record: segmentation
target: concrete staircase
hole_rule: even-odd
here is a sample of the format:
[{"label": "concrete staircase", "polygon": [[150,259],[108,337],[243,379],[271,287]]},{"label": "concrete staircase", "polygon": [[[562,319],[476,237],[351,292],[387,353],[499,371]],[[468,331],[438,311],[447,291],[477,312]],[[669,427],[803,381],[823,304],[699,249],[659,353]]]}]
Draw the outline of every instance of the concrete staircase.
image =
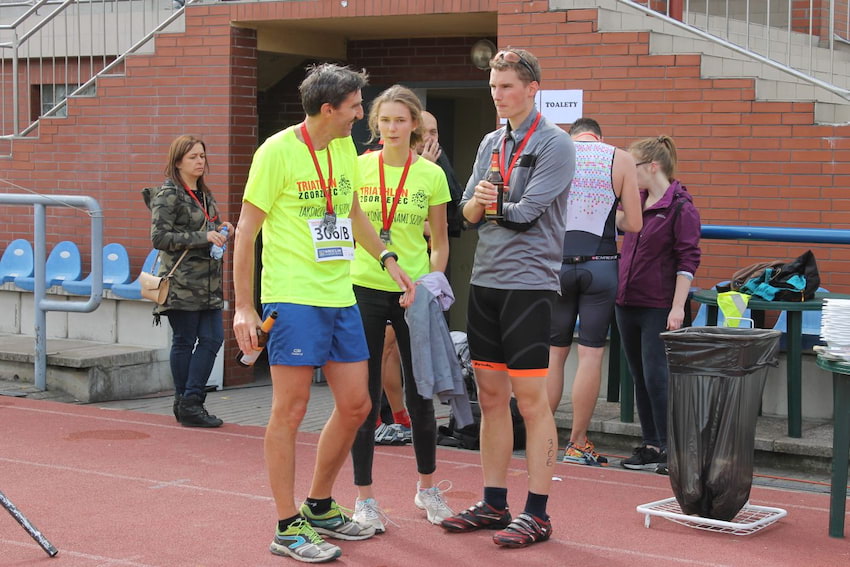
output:
[{"label": "concrete staircase", "polygon": [[[45,5],[35,11],[24,3],[0,4],[0,22],[5,28],[0,31],[0,41],[6,45],[1,55],[9,63],[17,53],[22,76],[35,78],[35,82],[15,85],[11,63],[0,68],[0,82],[3,86],[5,104],[18,104],[19,108],[8,108],[0,120],[0,136],[5,144],[18,136],[37,135],[38,119],[29,121],[30,107],[38,107],[42,101],[33,95],[33,87],[48,85],[63,88],[49,109],[43,107],[41,116],[65,117],[63,106],[67,95],[80,88],[75,97],[94,97],[97,93],[96,78],[125,74],[123,62],[128,54],[153,54],[155,48],[153,37],[156,32],[180,33],[185,30],[184,9],[173,6],[170,0],[129,0],[121,2],[81,3],[75,2],[59,5]],[[19,101],[15,101],[11,92],[17,85]],[[9,115],[19,115],[21,123],[14,123]],[[56,71],[67,67],[72,71],[66,74]],[[0,153],[11,154],[2,147]]]},{"label": "concrete staircase", "polygon": [[[48,311],[46,324],[47,344],[46,377],[48,389],[61,391],[78,401],[87,403],[148,395],[173,388],[169,360],[170,329],[166,320],[161,326],[152,326],[152,305],[150,301],[123,299],[106,290],[100,307],[91,313]],[[34,384],[35,341],[34,298],[33,293],[16,288],[10,281],[0,285],[0,311],[8,316],[0,319],[0,379],[27,384]],[[58,301],[74,299],[58,286],[48,289],[50,299]]]},{"label": "concrete staircase", "polygon": [[[598,10],[599,32],[617,32],[634,31],[650,33],[650,53],[654,55],[701,54],[701,74],[703,78],[753,78],[757,101],[813,102],[815,106],[814,122],[818,124],[850,124],[850,101],[824,88],[740,53],[728,47],[704,38],[654,16],[645,13],[617,0],[601,0],[594,2],[583,0],[550,0],[550,8],[561,10],[594,8]],[[830,51],[809,43],[809,36],[777,28],[750,24],[749,29],[749,46],[751,51],[765,55],[784,63],[788,52],[787,64],[804,73],[810,73],[817,78],[844,89],[850,88],[850,47],[842,45],[836,48],[834,65],[829,73]],[[703,30],[722,30],[726,36],[726,19],[690,13],[687,22]],[[747,26],[741,21],[729,20],[729,39],[742,46],[746,45]]]}]

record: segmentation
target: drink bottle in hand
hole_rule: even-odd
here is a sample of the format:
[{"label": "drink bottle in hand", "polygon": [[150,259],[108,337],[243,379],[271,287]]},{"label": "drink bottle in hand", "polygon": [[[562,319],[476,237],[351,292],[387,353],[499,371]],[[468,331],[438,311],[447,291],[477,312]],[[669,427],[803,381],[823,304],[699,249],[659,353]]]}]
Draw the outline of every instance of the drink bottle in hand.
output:
[{"label": "drink bottle in hand", "polygon": [[485,208],[485,220],[496,221],[504,219],[503,211],[504,191],[504,180],[500,172],[499,157],[499,149],[494,147],[492,155],[490,170],[485,180],[489,182],[495,186],[497,193],[497,201]]},{"label": "drink bottle in hand", "polygon": [[277,311],[272,311],[266,319],[262,323],[258,331],[258,348],[248,353],[240,353],[236,360],[243,366],[252,366],[256,361],[264,348],[268,338],[268,334],[273,326],[278,315]]},{"label": "drink bottle in hand", "polygon": [[[216,245],[212,245],[210,249],[210,254],[211,258],[218,260],[222,258],[225,250],[226,250],[226,244],[221,246]],[[227,238],[228,233],[228,229],[226,225],[222,227],[220,232]]]}]

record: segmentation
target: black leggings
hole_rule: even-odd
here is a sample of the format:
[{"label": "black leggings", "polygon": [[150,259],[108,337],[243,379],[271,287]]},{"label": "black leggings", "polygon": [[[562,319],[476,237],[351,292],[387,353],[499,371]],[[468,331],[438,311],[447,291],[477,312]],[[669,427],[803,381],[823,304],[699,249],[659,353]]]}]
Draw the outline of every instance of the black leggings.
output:
[{"label": "black leggings", "polygon": [[370,356],[368,364],[369,376],[369,390],[372,406],[370,413],[358,431],[351,451],[354,471],[354,483],[358,486],[368,486],[372,484],[375,424],[380,410],[382,390],[382,359],[386,325],[389,320],[395,332],[401,361],[406,406],[411,419],[413,446],[419,474],[432,474],[436,468],[436,435],[437,431],[433,400],[424,398],[418,394],[412,370],[409,329],[404,318],[404,310],[398,303],[401,293],[383,291],[354,285],[354,290],[361,315]]}]

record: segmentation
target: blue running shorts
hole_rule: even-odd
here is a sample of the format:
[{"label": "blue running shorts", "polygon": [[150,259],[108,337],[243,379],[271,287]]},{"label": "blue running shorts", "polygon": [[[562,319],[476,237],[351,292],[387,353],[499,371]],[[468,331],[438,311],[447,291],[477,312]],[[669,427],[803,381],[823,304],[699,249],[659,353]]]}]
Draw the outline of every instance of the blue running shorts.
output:
[{"label": "blue running shorts", "polygon": [[369,359],[369,353],[358,305],[340,308],[312,306],[288,303],[272,303],[263,305],[263,319],[273,310],[277,310],[278,317],[270,332],[267,347],[270,365],[303,366],[322,367],[327,361],[344,362],[357,362]]}]

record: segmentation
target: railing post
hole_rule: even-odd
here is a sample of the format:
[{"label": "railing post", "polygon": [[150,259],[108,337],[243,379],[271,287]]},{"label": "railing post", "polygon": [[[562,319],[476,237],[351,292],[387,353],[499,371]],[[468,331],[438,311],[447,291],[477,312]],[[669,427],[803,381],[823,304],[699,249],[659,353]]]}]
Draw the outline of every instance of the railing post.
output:
[{"label": "railing post", "polygon": [[13,29],[14,38],[12,44],[12,117],[13,134],[17,135],[19,131],[19,65],[18,56],[19,44],[18,29]]},{"label": "railing post", "polygon": [[[92,197],[72,195],[56,195],[0,194],[0,204],[32,204],[34,208],[34,295],[33,299],[35,342],[34,383],[37,388],[43,391],[47,389],[46,380],[47,357],[46,352],[46,311],[92,312],[100,305],[103,291],[103,212],[98,202]],[[46,298],[47,287],[46,282],[46,214],[44,209],[48,206],[74,206],[87,208],[90,212],[91,224],[91,270],[92,284],[89,300],[85,302],[50,300]]]},{"label": "railing post", "polygon": [[38,203],[34,203],[34,285],[34,296],[33,300],[34,316],[35,348],[34,373],[34,386],[41,391],[46,391],[46,312],[41,305],[41,300],[45,297],[46,287],[46,222],[45,205]]}]

